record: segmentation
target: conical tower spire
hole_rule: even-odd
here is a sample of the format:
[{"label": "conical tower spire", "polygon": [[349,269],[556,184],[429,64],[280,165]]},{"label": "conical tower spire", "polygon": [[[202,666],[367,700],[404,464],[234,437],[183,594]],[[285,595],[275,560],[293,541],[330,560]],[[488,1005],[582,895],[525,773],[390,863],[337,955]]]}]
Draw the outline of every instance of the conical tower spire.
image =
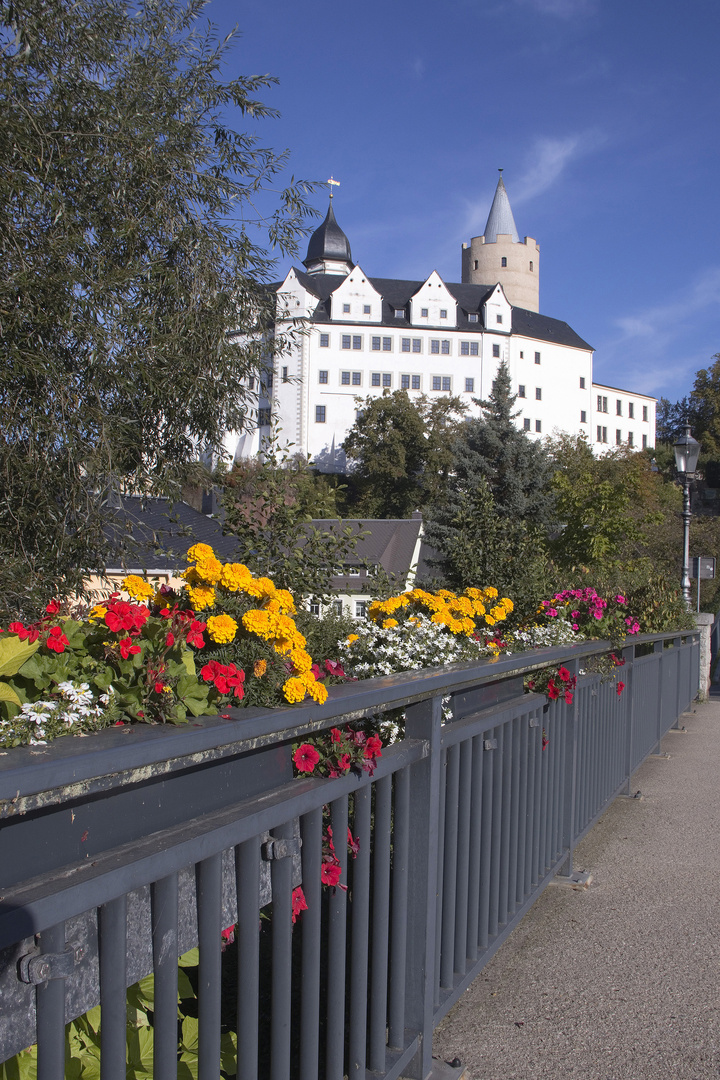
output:
[{"label": "conical tower spire", "polygon": [[520,237],[516,226],[502,175],[502,169],[500,175],[492,204],[484,231],[485,243],[496,243],[498,234],[511,235],[513,243],[520,243]]}]

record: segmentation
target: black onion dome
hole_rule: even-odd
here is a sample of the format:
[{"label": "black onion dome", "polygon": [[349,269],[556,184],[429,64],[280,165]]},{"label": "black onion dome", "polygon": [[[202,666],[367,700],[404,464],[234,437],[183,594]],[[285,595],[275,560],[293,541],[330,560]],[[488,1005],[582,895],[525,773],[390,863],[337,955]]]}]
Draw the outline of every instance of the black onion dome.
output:
[{"label": "black onion dome", "polygon": [[331,202],[324,222],[312,233],[309,241],[307,255],[303,265],[308,266],[312,263],[325,259],[345,261],[352,266],[352,259],[349,241],[344,233],[337,223]]}]

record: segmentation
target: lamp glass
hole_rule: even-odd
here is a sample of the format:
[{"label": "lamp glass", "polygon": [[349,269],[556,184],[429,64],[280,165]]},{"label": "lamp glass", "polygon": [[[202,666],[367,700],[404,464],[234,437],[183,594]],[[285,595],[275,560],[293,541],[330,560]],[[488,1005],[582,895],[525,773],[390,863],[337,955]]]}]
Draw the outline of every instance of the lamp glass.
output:
[{"label": "lamp glass", "polygon": [[673,445],[675,456],[677,472],[684,475],[692,474],[696,471],[700,450],[700,444],[691,436],[689,427],[687,427],[685,436],[679,438]]}]

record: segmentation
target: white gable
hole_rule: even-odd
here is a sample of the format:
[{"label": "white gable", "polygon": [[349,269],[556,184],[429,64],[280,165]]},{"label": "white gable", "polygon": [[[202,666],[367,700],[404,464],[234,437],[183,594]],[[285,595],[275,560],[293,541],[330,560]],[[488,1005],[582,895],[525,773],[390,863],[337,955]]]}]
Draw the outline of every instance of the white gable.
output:
[{"label": "white gable", "polygon": [[483,306],[483,320],[486,331],[494,333],[505,333],[510,334],[512,330],[512,309],[499,282]]},{"label": "white gable", "polygon": [[437,272],[435,270],[410,300],[410,321],[413,326],[446,327],[455,327],[457,323],[457,306],[454,298]]},{"label": "white gable", "polygon": [[311,317],[315,310],[318,298],[307,290],[300,282],[293,268],[291,268],[277,293],[277,321]]},{"label": "white gable", "polygon": [[360,266],[355,266],[331,295],[331,311],[330,316],[333,321],[371,322],[380,323],[382,319],[382,296],[375,290]]}]

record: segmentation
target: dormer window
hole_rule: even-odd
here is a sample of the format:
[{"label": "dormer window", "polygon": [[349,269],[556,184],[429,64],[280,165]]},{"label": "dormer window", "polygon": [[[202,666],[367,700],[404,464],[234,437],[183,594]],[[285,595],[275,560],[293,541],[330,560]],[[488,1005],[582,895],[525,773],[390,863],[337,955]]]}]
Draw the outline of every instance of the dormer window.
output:
[{"label": "dormer window", "polygon": [[394,317],[397,318],[404,318],[405,313],[404,309],[400,309],[396,308],[394,310]]},{"label": "dormer window", "polygon": [[429,313],[428,308],[422,308],[421,311],[421,317],[426,318],[427,318]]},{"label": "dormer window", "polygon": [[501,314],[497,314],[499,315],[496,315],[496,320],[497,324],[502,324],[503,322],[503,317]]},{"label": "dormer window", "polygon": [[468,316],[468,321],[471,323],[477,323],[478,321],[478,313],[469,313]]},{"label": "dormer window", "polygon": [[343,306],[343,313],[350,313],[350,304],[348,303],[344,303]]},{"label": "dormer window", "polygon": [[440,318],[443,319],[447,319],[447,309],[440,309]]},{"label": "dormer window", "polygon": [[367,315],[371,314],[371,306],[369,305],[364,305],[363,308],[363,313]]},{"label": "dormer window", "polygon": [[502,256],[501,261],[501,265],[503,268],[507,267],[507,258]]}]

